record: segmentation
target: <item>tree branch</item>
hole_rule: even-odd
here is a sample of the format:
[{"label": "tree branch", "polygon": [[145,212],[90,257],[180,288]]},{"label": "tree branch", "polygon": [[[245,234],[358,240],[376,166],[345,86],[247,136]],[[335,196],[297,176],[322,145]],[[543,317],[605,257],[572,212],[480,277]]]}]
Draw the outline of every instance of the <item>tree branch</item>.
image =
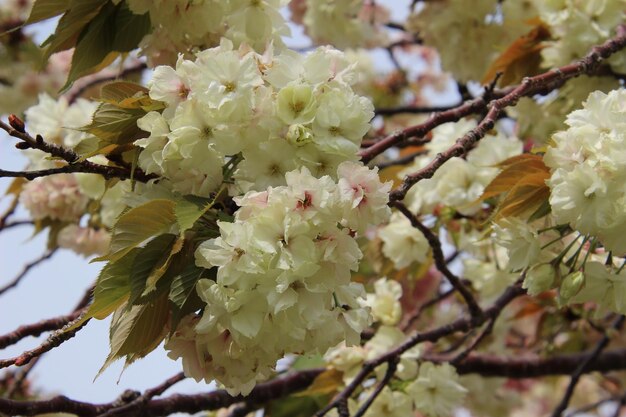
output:
[{"label": "tree branch", "polygon": [[43,333],[60,329],[80,316],[84,312],[84,308],[75,311],[69,314],[39,321],[35,323],[18,327],[17,329],[0,337],[0,349],[3,349],[18,342],[23,339],[30,336],[35,337],[39,336]]},{"label": "tree branch", "polygon": [[444,337],[459,331],[466,332],[483,324],[485,321],[497,316],[512,300],[524,293],[519,282],[514,285],[507,288],[504,292],[489,309],[485,310],[481,315],[474,318],[460,318],[453,322],[435,329],[421,333],[417,333],[395,348],[376,358],[365,362],[360,370],[349,384],[325,407],[315,414],[316,417],[322,417],[329,411],[337,406],[340,402],[348,399],[375,368],[384,363],[398,358],[408,350],[417,345],[424,342],[435,342]]},{"label": "tree branch", "polygon": [[[140,411],[151,416],[162,416],[177,412],[193,413],[224,408],[244,401],[258,404],[284,397],[307,388],[325,368],[317,368],[297,372],[257,385],[248,397],[237,396],[232,397],[224,390],[218,390],[206,393],[190,395],[175,394],[161,399],[153,399],[138,406],[129,416],[137,416]],[[570,374],[592,353],[584,352],[575,354],[565,354],[547,358],[500,357],[487,354],[471,354],[462,362],[457,365],[457,373],[462,374],[479,374],[484,377],[504,377],[514,379],[521,379]],[[0,399],[0,412],[12,415],[18,414],[28,416],[45,413],[64,412],[87,417],[96,416],[120,405],[117,401],[104,404],[92,404],[73,400],[63,396],[58,396],[49,400],[29,401],[19,401]],[[626,348],[602,352],[584,372],[602,372],[626,369]],[[494,314],[493,309],[502,310],[512,299],[519,295],[521,290],[517,285],[509,288],[506,292],[490,309],[486,310],[487,315]],[[437,362],[447,362],[435,356],[430,356],[421,359]],[[435,330],[423,334],[431,333],[431,337]],[[457,323],[453,328],[460,328]]]},{"label": "tree branch", "polygon": [[27,225],[34,225],[34,222],[30,220],[15,220],[17,221],[13,221],[5,223],[3,227],[0,227],[0,230],[4,230],[16,227]]},{"label": "tree branch", "polygon": [[388,366],[386,371],[383,377],[379,382],[374,390],[364,403],[361,406],[354,415],[354,417],[362,417],[367,411],[378,396],[382,391],[386,385],[390,382],[395,373],[399,359],[399,357],[393,359],[388,362]]},{"label": "tree branch", "polygon": [[[614,53],[626,47],[626,26],[618,26],[618,35],[599,46],[595,46],[584,58],[576,62],[533,77],[526,77],[521,84],[511,90],[502,97],[491,101],[488,106],[489,110],[478,126],[457,140],[455,144],[444,152],[440,153],[426,166],[417,172],[406,177],[400,187],[390,193],[390,201],[402,200],[413,185],[423,179],[431,178],[440,167],[451,158],[462,156],[492,129],[501,112],[507,107],[515,105],[523,97],[548,92],[558,87],[567,80],[585,74],[593,73],[604,59],[608,58]],[[418,133],[422,135],[426,133],[421,127],[436,119],[447,112],[443,112],[436,115],[424,124],[413,127],[400,132],[398,137],[389,137],[377,144],[361,152],[362,158],[367,161],[398,141],[406,139],[408,134]],[[454,110],[459,111],[463,106]]]},{"label": "tree branch", "polygon": [[76,328],[69,331],[59,331],[50,335],[46,341],[34,349],[27,351],[16,357],[0,360],[0,369],[14,365],[21,366],[28,364],[32,359],[36,358],[58,346],[70,339],[90,321],[87,320]]},{"label": "tree branch", "polygon": [[401,328],[403,331],[407,331],[411,326],[421,315],[426,309],[440,302],[455,293],[456,289],[452,288],[440,294],[421,305],[406,321],[406,324],[402,325]]},{"label": "tree branch", "polygon": [[403,157],[388,161],[382,162],[375,165],[381,170],[393,166],[403,165],[407,165],[413,162],[416,157],[427,154],[428,150],[421,150],[410,154]]},{"label": "tree branch", "polygon": [[363,163],[367,163],[386,150],[408,139],[416,137],[422,137],[439,125],[449,122],[455,122],[468,115],[478,113],[484,110],[487,105],[487,101],[482,97],[468,101],[457,107],[452,109],[434,114],[426,121],[420,124],[401,130],[394,132],[366,149],[361,150],[359,154]]},{"label": "tree branch", "polygon": [[[152,399],[145,403],[140,403],[134,409],[122,415],[135,417],[140,412],[150,416],[163,416],[178,412],[194,413],[206,410],[217,410],[243,401],[250,402],[266,402],[271,400],[285,397],[293,393],[306,389],[324,369],[310,369],[291,374],[257,385],[247,397],[237,396],[231,396],[224,390],[217,390],[207,393],[191,395],[175,394],[162,399]],[[44,413],[59,412],[71,413],[81,417],[97,416],[120,405],[115,402],[100,404],[94,404],[73,400],[63,396],[58,396],[48,400],[32,401],[17,401],[0,398],[0,412],[10,415],[18,415],[31,416]]]},{"label": "tree branch", "polygon": [[[610,336],[609,332],[605,332],[604,336],[600,340],[590,354],[581,362],[572,375],[570,382],[567,387],[561,402],[557,406],[552,414],[552,417],[560,417],[563,412],[566,409],[573,394],[576,386],[581,376],[606,347],[610,340]],[[611,327],[614,330],[619,330],[622,326],[626,317],[623,314],[616,319]]]},{"label": "tree branch", "polygon": [[433,256],[437,269],[447,278],[450,283],[461,295],[468,306],[470,313],[473,318],[477,318],[482,316],[482,311],[480,307],[470,291],[455,274],[453,274],[447,266],[439,238],[427,227],[418,220],[405,205],[397,201],[393,201],[389,204],[398,210],[410,221],[412,226],[418,229],[426,238],[433,252]]},{"label": "tree branch", "polygon": [[0,288],[0,295],[2,295],[9,290],[17,286],[21,281],[28,273],[31,269],[52,257],[56,251],[56,249],[54,249],[45,253],[45,254],[38,258],[25,265],[21,272],[10,282],[4,286]]},{"label": "tree branch", "polygon": [[375,114],[381,116],[388,116],[400,114],[427,114],[446,111],[452,110],[462,105],[464,103],[459,103],[454,105],[448,106],[434,106],[430,107],[412,106],[401,106],[375,109]]},{"label": "tree branch", "polygon": [[[21,175],[13,171],[2,171],[3,176],[21,176],[31,179],[37,176],[48,175],[64,172],[77,172],[92,173],[101,175],[107,179],[113,178],[128,179],[132,177],[138,181],[146,182],[157,177],[145,173],[140,169],[136,168],[132,176],[131,170],[119,167],[102,165],[91,162],[87,160],[81,160],[80,156],[70,149],[66,148],[47,142],[39,135],[34,138],[24,130],[24,123],[20,119],[11,114],[9,125],[0,120],[0,129],[5,130],[8,134],[21,140],[16,146],[20,149],[26,149],[31,148],[40,150],[53,156],[61,159],[69,164],[65,167],[39,171],[26,172]],[[60,170],[64,169],[68,171]]]}]

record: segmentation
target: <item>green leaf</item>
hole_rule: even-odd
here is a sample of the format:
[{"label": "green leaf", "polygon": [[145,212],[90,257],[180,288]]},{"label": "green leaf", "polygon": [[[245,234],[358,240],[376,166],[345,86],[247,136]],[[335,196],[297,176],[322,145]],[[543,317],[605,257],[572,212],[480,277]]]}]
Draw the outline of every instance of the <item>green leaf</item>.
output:
[{"label": "green leaf", "polygon": [[[146,287],[143,295],[147,295],[157,289],[157,284],[166,272],[170,272],[169,269],[174,258],[179,262],[184,255],[176,256],[182,249],[185,242],[184,238],[180,237],[176,240],[175,240],[167,252],[163,253],[162,258],[149,275],[146,280]],[[179,265],[174,265],[173,269],[176,270],[181,267]],[[185,262],[189,261],[187,258]]]},{"label": "green leaf", "polygon": [[195,288],[197,282],[208,270],[200,268],[193,263],[189,263],[184,270],[173,279],[168,297],[172,305],[172,324],[171,328],[173,332],[182,318],[186,315],[201,308],[204,304],[197,295]]},{"label": "green leaf", "polygon": [[123,53],[131,51],[136,48],[143,37],[150,32],[151,26],[149,15],[137,15],[131,12],[126,3],[122,2],[117,5],[108,2],[93,19],[86,24],[81,31],[76,43],[76,47],[67,81],[62,91],[70,87],[75,80],[83,76],[97,71],[106,66]]},{"label": "green leaf", "polygon": [[140,245],[149,239],[162,234],[167,233],[176,222],[174,211],[174,202],[170,200],[160,199],[155,199],[137,207],[131,209],[120,216],[113,229],[110,253],[108,255],[95,259],[94,261],[108,260],[113,262],[119,259],[136,247]]},{"label": "green leaf", "polygon": [[[100,11],[98,15],[85,26],[77,40],[73,55],[70,69],[66,83],[60,90],[64,91],[70,87],[74,81],[82,76],[96,71],[111,63],[120,54],[109,56],[112,51],[110,47],[113,41],[114,34],[111,31],[114,24],[114,19],[116,7],[111,3],[107,3]],[[103,60],[105,65],[99,65],[103,63]]]},{"label": "green leaf", "polygon": [[108,103],[102,103],[95,112],[89,125],[81,128],[79,130],[95,135],[106,143],[101,143],[99,147],[101,148],[106,144],[126,144],[134,142],[138,138],[146,134],[137,127],[137,120],[147,113],[142,109],[133,109],[121,108],[115,105]]},{"label": "green leaf", "polygon": [[138,47],[139,44],[143,37],[149,33],[151,29],[151,21],[148,13],[140,15],[133,13],[129,8],[127,2],[121,2],[118,6],[113,33],[114,35],[112,49],[121,52],[128,52]]},{"label": "green leaf", "polygon": [[70,0],[36,0],[32,8],[29,16],[25,23],[28,24],[36,23],[64,13],[70,7]]},{"label": "green leaf", "polygon": [[162,264],[164,257],[168,256],[176,239],[176,235],[167,234],[159,236],[148,242],[144,248],[139,249],[139,256],[136,257],[133,263],[130,285],[130,292],[129,305],[135,304],[145,290],[146,285],[146,281],[156,267]]},{"label": "green leaf", "polygon": [[110,101],[119,105],[119,103],[127,99],[135,96],[139,94],[148,95],[149,90],[145,87],[139,84],[127,81],[115,81],[104,85],[101,89],[100,97],[104,101]]},{"label": "green leaf", "polygon": [[186,196],[176,202],[175,211],[176,219],[181,233],[191,228],[196,221],[211,207],[210,200],[193,196]]},{"label": "green leaf", "polygon": [[155,349],[164,338],[168,320],[169,312],[167,296],[165,295],[147,304],[133,306],[128,310],[121,308],[111,324],[110,337],[111,352],[97,375],[101,374],[111,363],[120,358],[126,356],[128,364],[139,358],[143,357]]},{"label": "green leaf", "polygon": [[50,223],[49,227],[47,243],[47,249],[52,250],[58,248],[58,236],[62,229],[63,229],[71,223],[63,221],[58,221],[58,220]]},{"label": "green leaf", "polygon": [[69,49],[75,46],[81,32],[92,19],[97,16],[108,0],[70,0],[68,8],[59,21],[54,33],[41,45],[45,48],[43,60],[44,58],[44,64],[52,54],[63,50]]},{"label": "green leaf", "polygon": [[85,315],[84,315],[67,330],[76,328],[89,319],[94,318],[101,320],[105,318],[127,301],[131,290],[131,279],[134,263],[139,250],[132,250],[115,262],[111,262],[104,266],[99,275],[94,290],[93,301]]}]

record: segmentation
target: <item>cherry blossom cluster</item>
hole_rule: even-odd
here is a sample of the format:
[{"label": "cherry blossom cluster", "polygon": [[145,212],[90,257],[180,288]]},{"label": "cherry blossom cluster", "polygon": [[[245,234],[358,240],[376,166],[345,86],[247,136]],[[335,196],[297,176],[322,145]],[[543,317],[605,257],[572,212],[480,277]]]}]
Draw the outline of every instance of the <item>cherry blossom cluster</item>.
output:
[{"label": "cherry blossom cluster", "polygon": [[[539,18],[549,26],[552,39],[542,51],[543,65],[548,68],[567,64],[574,59],[584,56],[591,46],[602,43],[613,35],[616,27],[623,22],[626,15],[626,0],[608,0],[596,1],[574,0],[542,1],[534,0],[535,5],[539,12]],[[615,72],[623,73],[626,69],[626,52],[622,51],[614,55],[608,61]]]},{"label": "cherry blossom cluster", "polygon": [[139,166],[147,172],[162,176],[177,193],[207,196],[223,182],[223,165],[234,160],[239,161],[234,174],[236,189],[233,193],[285,184],[285,173],[306,166],[315,177],[330,175],[335,178],[338,165],[345,160],[356,160],[361,140],[370,127],[369,122],[373,116],[373,106],[368,99],[355,95],[350,86],[356,79],[352,67],[339,51],[326,47],[319,48],[305,56],[289,51],[274,55],[271,50],[262,56],[244,47],[237,50],[230,41],[224,39],[219,47],[199,52],[194,61],[179,58],[175,68],[164,66],[156,67],[150,89],[150,96],[167,104],[163,113],[151,112],[138,122],[140,127],[151,135],[134,143],[143,148],[139,158]]},{"label": "cherry blossom cluster", "polygon": [[489,66],[504,49],[520,36],[528,32],[532,27],[526,22],[538,15],[533,1],[513,1],[481,0],[473,1],[470,8],[464,0],[442,0],[444,1],[423,2],[408,19],[406,28],[422,37],[425,45],[435,47],[440,55],[444,70],[451,72],[457,80],[464,82],[472,80],[481,80],[485,75]]},{"label": "cherry blossom cluster", "polygon": [[235,200],[240,207],[233,222],[218,222],[221,236],[201,244],[196,251],[196,265],[206,268],[217,267],[216,280],[200,280],[197,287],[200,296],[207,305],[200,320],[191,319],[186,327],[178,330],[166,345],[171,357],[183,357],[188,375],[196,379],[217,380],[232,393],[248,394],[258,380],[268,378],[277,360],[289,353],[322,353],[342,340],[351,345],[359,343],[360,335],[369,322],[363,285],[351,282],[351,271],[356,271],[362,254],[354,236],[386,220],[390,211],[386,204],[390,185],[381,183],[376,172],[355,162],[343,162],[338,168],[336,182],[329,175],[317,179],[306,167],[287,173],[285,186],[272,187],[260,192],[251,191]]},{"label": "cherry blossom cluster", "polygon": [[304,24],[306,34],[318,45],[330,44],[338,48],[363,47],[368,48],[383,46],[387,39],[383,25],[389,21],[389,12],[385,7],[370,1],[338,0],[298,0],[290,2],[289,6],[292,13],[292,20],[296,23]]},{"label": "cherry blossom cluster", "polygon": [[260,0],[256,1],[242,0],[156,0],[126,0],[131,11],[138,15],[148,13],[154,30],[142,40],[140,47],[152,65],[175,63],[178,54],[182,52],[192,52],[197,48],[203,49],[217,45],[222,38],[230,39],[237,46],[244,43],[259,51],[263,51],[268,44],[282,45],[282,36],[289,35],[289,30],[285,21],[278,9],[286,4],[286,0]]},{"label": "cherry blossom cluster", "polygon": [[606,94],[601,92],[593,92],[583,104],[583,108],[570,113],[566,120],[567,129],[556,133],[552,138],[554,145],[548,148],[545,157],[545,162],[551,169],[551,176],[548,182],[551,189],[550,204],[557,222],[561,224],[567,223],[580,232],[598,237],[607,249],[620,256],[626,254],[626,241],[622,238],[626,232],[626,213],[623,208],[626,203],[626,91],[619,89]]}]

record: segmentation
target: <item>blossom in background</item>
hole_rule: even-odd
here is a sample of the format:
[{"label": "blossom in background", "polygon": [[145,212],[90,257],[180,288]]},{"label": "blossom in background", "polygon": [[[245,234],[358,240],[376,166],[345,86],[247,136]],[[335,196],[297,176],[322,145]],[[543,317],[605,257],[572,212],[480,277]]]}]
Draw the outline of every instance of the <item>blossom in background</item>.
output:
[{"label": "blossom in background", "polygon": [[388,41],[386,31],[383,30],[383,25],[389,21],[389,11],[384,7],[373,2],[348,0],[307,0],[290,2],[290,8],[295,17],[294,21],[304,24],[306,34],[317,44],[330,44],[338,48],[347,48],[357,46],[362,46],[370,48],[384,45]]},{"label": "blossom in background", "polygon": [[420,365],[418,378],[407,387],[407,391],[413,400],[416,409],[430,417],[442,417],[450,415],[460,404],[468,391],[460,384],[458,375],[454,367],[447,363],[436,365],[431,362],[426,362]]},{"label": "blossom in background", "polygon": [[[478,200],[485,188],[498,173],[497,164],[509,158],[522,153],[522,143],[516,136],[508,136],[501,131],[493,134],[488,134],[470,151],[465,159],[457,157],[452,158],[443,164],[435,173],[432,178],[421,181],[411,188],[406,198],[408,207],[415,213],[431,214],[437,207],[444,206],[450,207],[465,215],[475,215],[483,204]],[[397,176],[401,178],[422,168],[440,152],[453,145],[455,141],[477,126],[477,122],[472,119],[463,119],[458,122],[443,124],[432,130],[433,138],[426,147],[428,151],[425,155],[417,157],[412,165],[401,171]]]},{"label": "blossom in background", "polygon": [[402,290],[401,285],[397,282],[381,278],[374,283],[375,293],[367,295],[367,304],[371,309],[374,320],[379,321],[384,325],[392,326],[400,322],[402,310],[399,300],[402,295]]},{"label": "blossom in background", "polygon": [[57,243],[59,247],[69,249],[82,256],[89,257],[96,255],[103,255],[108,252],[110,241],[110,233],[104,228],[96,229],[89,227],[81,227],[75,224],[71,224],[62,229],[57,236]]},{"label": "blossom in background", "polygon": [[57,175],[37,178],[28,183],[24,186],[20,196],[20,202],[30,213],[31,217],[35,220],[40,220],[48,218],[52,220],[68,221],[70,222],[77,221],[84,213],[89,199],[81,192],[75,177],[71,174],[61,174]]}]

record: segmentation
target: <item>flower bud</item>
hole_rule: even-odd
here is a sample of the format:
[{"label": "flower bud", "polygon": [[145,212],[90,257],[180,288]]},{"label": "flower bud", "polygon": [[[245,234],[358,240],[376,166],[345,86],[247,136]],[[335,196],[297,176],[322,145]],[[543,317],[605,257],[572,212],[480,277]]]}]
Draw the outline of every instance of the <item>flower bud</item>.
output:
[{"label": "flower bud", "polygon": [[560,298],[562,303],[567,303],[569,299],[576,295],[581,289],[584,282],[584,274],[580,271],[576,271],[565,276],[561,284],[559,291]]},{"label": "flower bud", "polygon": [[313,135],[311,130],[300,124],[295,124],[290,126],[287,133],[286,138],[289,142],[297,146],[302,146],[313,141]]},{"label": "flower bud", "polygon": [[14,114],[10,114],[8,118],[8,121],[11,127],[12,127],[19,132],[24,133],[25,131],[25,125],[23,121],[17,116]]}]

